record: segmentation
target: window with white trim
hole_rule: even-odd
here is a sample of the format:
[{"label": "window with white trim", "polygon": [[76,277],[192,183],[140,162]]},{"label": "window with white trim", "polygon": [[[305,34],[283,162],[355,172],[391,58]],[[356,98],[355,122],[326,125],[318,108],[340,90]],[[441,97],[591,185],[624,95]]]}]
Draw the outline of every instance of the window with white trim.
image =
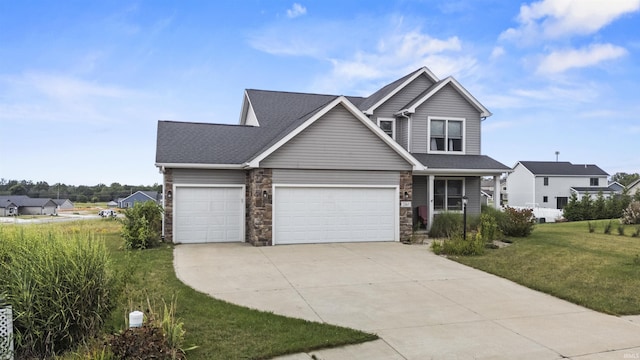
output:
[{"label": "window with white trim", "polygon": [[462,211],[462,199],[464,191],[464,179],[434,179],[434,210],[439,211]]},{"label": "window with white trim", "polygon": [[388,135],[393,139],[395,140],[395,119],[387,118],[380,118],[376,121],[378,122],[378,126]]},{"label": "window with white trim", "polygon": [[447,119],[431,118],[429,124],[429,150],[432,152],[464,152],[464,119]]}]

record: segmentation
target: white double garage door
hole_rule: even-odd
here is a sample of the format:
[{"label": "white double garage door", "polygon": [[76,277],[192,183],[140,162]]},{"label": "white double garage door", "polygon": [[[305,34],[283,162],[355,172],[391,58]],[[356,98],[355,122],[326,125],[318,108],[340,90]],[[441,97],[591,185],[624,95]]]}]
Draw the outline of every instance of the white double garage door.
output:
[{"label": "white double garage door", "polygon": [[[398,188],[394,186],[299,186],[277,185],[273,187],[273,215],[272,224],[273,244],[323,243],[340,242],[388,241],[397,241],[399,236],[399,223]],[[174,217],[174,242],[179,243],[243,242],[245,237],[245,186],[180,186],[175,188]]]}]

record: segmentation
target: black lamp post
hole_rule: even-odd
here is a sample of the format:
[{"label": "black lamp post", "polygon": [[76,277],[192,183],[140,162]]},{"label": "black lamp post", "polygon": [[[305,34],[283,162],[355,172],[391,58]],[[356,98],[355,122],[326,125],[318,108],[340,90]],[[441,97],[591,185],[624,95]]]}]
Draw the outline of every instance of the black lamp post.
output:
[{"label": "black lamp post", "polygon": [[463,210],[463,237],[465,241],[467,238],[467,208],[468,198],[465,194],[462,198]]}]

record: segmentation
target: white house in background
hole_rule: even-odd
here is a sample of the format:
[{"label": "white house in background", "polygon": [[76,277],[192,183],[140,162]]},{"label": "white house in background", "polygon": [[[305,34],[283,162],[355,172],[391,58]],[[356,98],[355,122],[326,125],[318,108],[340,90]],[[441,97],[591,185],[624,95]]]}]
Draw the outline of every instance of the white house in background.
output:
[{"label": "white house in background", "polygon": [[565,162],[519,161],[507,178],[507,187],[509,202],[509,206],[536,208],[563,209],[572,194],[576,193],[579,199],[587,193],[595,197],[600,191],[607,197],[619,192],[614,188],[610,188],[607,180],[608,174],[596,165],[574,164]]}]

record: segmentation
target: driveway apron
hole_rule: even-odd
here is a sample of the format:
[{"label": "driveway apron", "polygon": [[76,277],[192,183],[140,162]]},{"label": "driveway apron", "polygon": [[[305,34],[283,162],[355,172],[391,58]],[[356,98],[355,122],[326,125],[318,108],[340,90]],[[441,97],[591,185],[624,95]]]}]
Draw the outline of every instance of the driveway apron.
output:
[{"label": "driveway apron", "polygon": [[410,246],[397,243],[352,243],[258,247],[235,243],[226,244],[178,245],[174,253],[174,266],[179,279],[193,288],[216,298],[240,305],[287,316],[348,327],[378,334],[381,339],[363,344],[285,356],[279,359],[370,359],[614,359],[640,358],[640,317],[618,317],[601,314],[435,255],[425,246]]}]

